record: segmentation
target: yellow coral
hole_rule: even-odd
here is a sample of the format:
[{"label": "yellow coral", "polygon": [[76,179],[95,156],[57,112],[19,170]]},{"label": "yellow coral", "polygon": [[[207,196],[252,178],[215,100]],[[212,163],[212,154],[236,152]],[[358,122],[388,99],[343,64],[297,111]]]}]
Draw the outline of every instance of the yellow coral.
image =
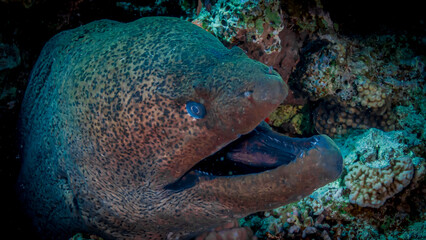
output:
[{"label": "yellow coral", "polygon": [[293,118],[292,117],[291,124],[292,128],[294,129],[296,133],[302,135],[303,132],[302,131],[301,127],[303,119],[303,114],[301,113],[296,114]]},{"label": "yellow coral", "polygon": [[[303,106],[282,105],[281,105],[269,116],[270,122],[273,126],[278,127],[285,123],[297,123],[297,119],[293,121],[292,119],[295,118],[301,110]],[[301,116],[296,117],[302,119],[301,118]]]}]

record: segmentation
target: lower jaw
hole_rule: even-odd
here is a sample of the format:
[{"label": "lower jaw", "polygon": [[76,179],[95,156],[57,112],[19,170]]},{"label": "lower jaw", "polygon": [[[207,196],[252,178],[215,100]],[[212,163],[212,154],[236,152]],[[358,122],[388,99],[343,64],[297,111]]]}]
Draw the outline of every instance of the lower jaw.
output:
[{"label": "lower jaw", "polygon": [[[282,165],[276,168],[255,174],[239,175],[235,175],[231,177],[200,177],[198,182],[193,188],[193,192],[202,197],[205,201],[218,200],[222,206],[226,206],[229,210],[230,217],[240,217],[254,212],[272,209],[281,206],[297,201],[307,196],[317,189],[337,179],[342,171],[342,159],[338,149],[330,150],[324,153],[324,148],[320,146],[319,148],[313,148],[305,152],[303,156],[286,165]],[[320,136],[319,142],[328,140],[328,137]]]}]

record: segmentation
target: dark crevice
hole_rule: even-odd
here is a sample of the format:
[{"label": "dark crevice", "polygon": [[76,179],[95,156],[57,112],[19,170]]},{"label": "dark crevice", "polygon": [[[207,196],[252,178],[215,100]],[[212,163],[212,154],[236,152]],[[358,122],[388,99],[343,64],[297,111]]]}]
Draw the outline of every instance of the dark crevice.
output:
[{"label": "dark crevice", "polygon": [[217,158],[221,154],[217,155],[215,154],[201,161],[192,168],[192,171],[197,171],[206,174],[214,176],[225,176],[242,175],[249,174],[258,173],[273,169],[279,166],[252,166],[242,163],[233,161],[223,156]]}]

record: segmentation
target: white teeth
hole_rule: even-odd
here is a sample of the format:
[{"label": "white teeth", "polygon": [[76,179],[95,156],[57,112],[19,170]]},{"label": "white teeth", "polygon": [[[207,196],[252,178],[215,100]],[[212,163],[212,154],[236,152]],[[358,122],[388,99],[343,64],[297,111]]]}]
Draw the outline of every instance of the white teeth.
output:
[{"label": "white teeth", "polygon": [[196,172],[202,174],[211,176],[214,174],[206,172],[198,170],[196,170]]}]

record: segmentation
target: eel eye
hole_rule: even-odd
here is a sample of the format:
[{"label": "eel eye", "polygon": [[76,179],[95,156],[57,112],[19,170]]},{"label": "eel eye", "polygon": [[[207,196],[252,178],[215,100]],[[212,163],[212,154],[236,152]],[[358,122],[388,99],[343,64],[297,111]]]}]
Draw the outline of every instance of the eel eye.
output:
[{"label": "eel eye", "polygon": [[204,117],[206,113],[206,110],[203,104],[192,101],[188,101],[186,104],[186,109],[189,115],[197,119],[205,118]]},{"label": "eel eye", "polygon": [[253,93],[253,91],[245,91],[243,94],[244,97],[248,98],[252,97]]}]

